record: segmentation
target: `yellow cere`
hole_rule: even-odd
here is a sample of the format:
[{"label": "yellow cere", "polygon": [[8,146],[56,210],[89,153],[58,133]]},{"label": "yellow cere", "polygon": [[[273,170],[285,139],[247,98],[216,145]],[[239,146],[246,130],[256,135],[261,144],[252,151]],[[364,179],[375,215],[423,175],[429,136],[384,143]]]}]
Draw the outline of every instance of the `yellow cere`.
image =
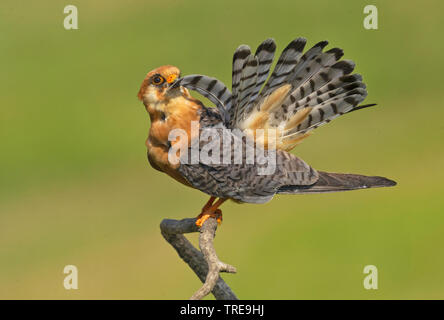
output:
[{"label": "yellow cere", "polygon": [[177,75],[176,74],[172,74],[167,77],[167,82],[170,83],[171,83],[176,79]]}]

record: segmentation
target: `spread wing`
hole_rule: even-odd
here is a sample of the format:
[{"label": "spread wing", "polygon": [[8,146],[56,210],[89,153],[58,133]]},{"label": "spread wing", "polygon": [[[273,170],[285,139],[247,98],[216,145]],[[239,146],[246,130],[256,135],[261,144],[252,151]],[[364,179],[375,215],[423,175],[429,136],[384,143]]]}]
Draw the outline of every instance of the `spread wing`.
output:
[{"label": "spread wing", "polygon": [[366,107],[358,106],[367,96],[366,87],[359,74],[351,74],[355,65],[351,60],[340,60],[344,52],[337,47],[324,51],[328,41],[322,41],[303,53],[306,42],[305,38],[296,38],[282,52],[270,77],[268,78],[276,47],[273,39],[267,39],[259,46],[254,55],[248,46],[242,45],[236,50],[233,57],[232,94],[223,83],[213,78],[199,75],[187,76],[178,80],[177,84],[198,91],[213,102],[223,115],[225,126],[229,128],[250,129],[275,129],[278,135],[277,148],[289,151],[315,129],[346,113]]},{"label": "spread wing", "polygon": [[268,77],[276,48],[275,43],[273,39],[268,39],[260,44],[253,57],[248,46],[242,45],[236,50],[233,56],[232,85],[232,92],[220,81],[214,78],[203,75],[190,75],[180,78],[174,83],[173,87],[182,86],[198,92],[215,104],[219,111],[223,116],[225,125],[231,128],[235,128],[236,118],[243,115],[243,111],[252,101],[256,100],[260,90]]},{"label": "spread wing", "polygon": [[223,117],[225,123],[229,123],[229,114],[228,110],[231,108],[232,102],[232,94],[225,84],[218,79],[203,75],[188,75],[177,80],[171,87],[172,88],[182,86],[189,89],[194,90],[201,94],[215,104],[220,113]]}]

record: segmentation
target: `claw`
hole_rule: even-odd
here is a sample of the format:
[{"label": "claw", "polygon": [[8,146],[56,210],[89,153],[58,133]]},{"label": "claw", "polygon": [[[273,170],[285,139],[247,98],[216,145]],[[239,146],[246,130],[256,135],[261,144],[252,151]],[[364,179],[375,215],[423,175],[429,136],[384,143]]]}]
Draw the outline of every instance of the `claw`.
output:
[{"label": "claw", "polygon": [[222,222],[222,213],[221,209],[217,209],[213,212],[204,212],[202,213],[197,217],[196,224],[198,227],[202,227],[203,223],[211,217],[215,218],[220,226]]},{"label": "claw", "polygon": [[202,209],[201,215],[200,213],[198,217],[197,216],[196,224],[198,227],[202,227],[203,223],[211,217],[215,218],[220,226],[222,219],[222,212],[218,207],[227,200],[219,198],[215,203],[214,201],[215,197],[211,197],[210,199]]}]

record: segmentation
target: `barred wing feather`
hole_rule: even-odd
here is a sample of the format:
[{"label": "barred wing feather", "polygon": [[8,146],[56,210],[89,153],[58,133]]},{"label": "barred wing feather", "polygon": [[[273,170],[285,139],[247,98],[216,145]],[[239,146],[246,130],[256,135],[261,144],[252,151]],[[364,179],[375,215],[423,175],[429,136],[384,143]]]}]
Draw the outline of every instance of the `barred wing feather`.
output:
[{"label": "barred wing feather", "polygon": [[306,38],[295,38],[283,51],[270,75],[271,67],[276,48],[274,40],[268,39],[261,43],[253,56],[249,47],[242,44],[235,52],[233,58],[232,83],[232,92],[221,82],[215,78],[199,75],[187,76],[178,80],[174,86],[180,85],[199,92],[213,102],[223,115],[225,126],[229,128],[250,129],[275,129],[277,133],[277,147],[284,150],[290,150],[315,129],[343,114],[362,108],[359,104],[367,97],[366,87],[359,74],[352,74],[355,64],[349,60],[340,60],[344,54],[341,48],[334,48],[324,51],[328,41],[320,41],[303,54]]}]

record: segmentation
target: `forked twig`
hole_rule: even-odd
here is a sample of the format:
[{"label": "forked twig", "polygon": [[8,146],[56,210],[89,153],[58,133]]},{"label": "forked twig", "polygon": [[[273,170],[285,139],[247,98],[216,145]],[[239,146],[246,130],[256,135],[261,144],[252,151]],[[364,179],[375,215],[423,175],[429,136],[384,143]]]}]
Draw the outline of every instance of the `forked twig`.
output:
[{"label": "forked twig", "polygon": [[[160,225],[162,235],[173,247],[177,251],[179,255],[190,267],[204,284],[190,299],[195,300],[201,299],[212,292],[217,300],[236,300],[238,299],[229,286],[224,281],[219,274],[221,272],[236,273],[236,268],[220,261],[218,258],[213,244],[216,230],[218,225],[216,220],[212,217],[205,221],[200,229],[196,225],[196,219],[192,218],[180,220],[164,219]],[[197,250],[186,238],[183,234],[193,232],[200,232],[199,239],[199,246],[201,251]]]}]

